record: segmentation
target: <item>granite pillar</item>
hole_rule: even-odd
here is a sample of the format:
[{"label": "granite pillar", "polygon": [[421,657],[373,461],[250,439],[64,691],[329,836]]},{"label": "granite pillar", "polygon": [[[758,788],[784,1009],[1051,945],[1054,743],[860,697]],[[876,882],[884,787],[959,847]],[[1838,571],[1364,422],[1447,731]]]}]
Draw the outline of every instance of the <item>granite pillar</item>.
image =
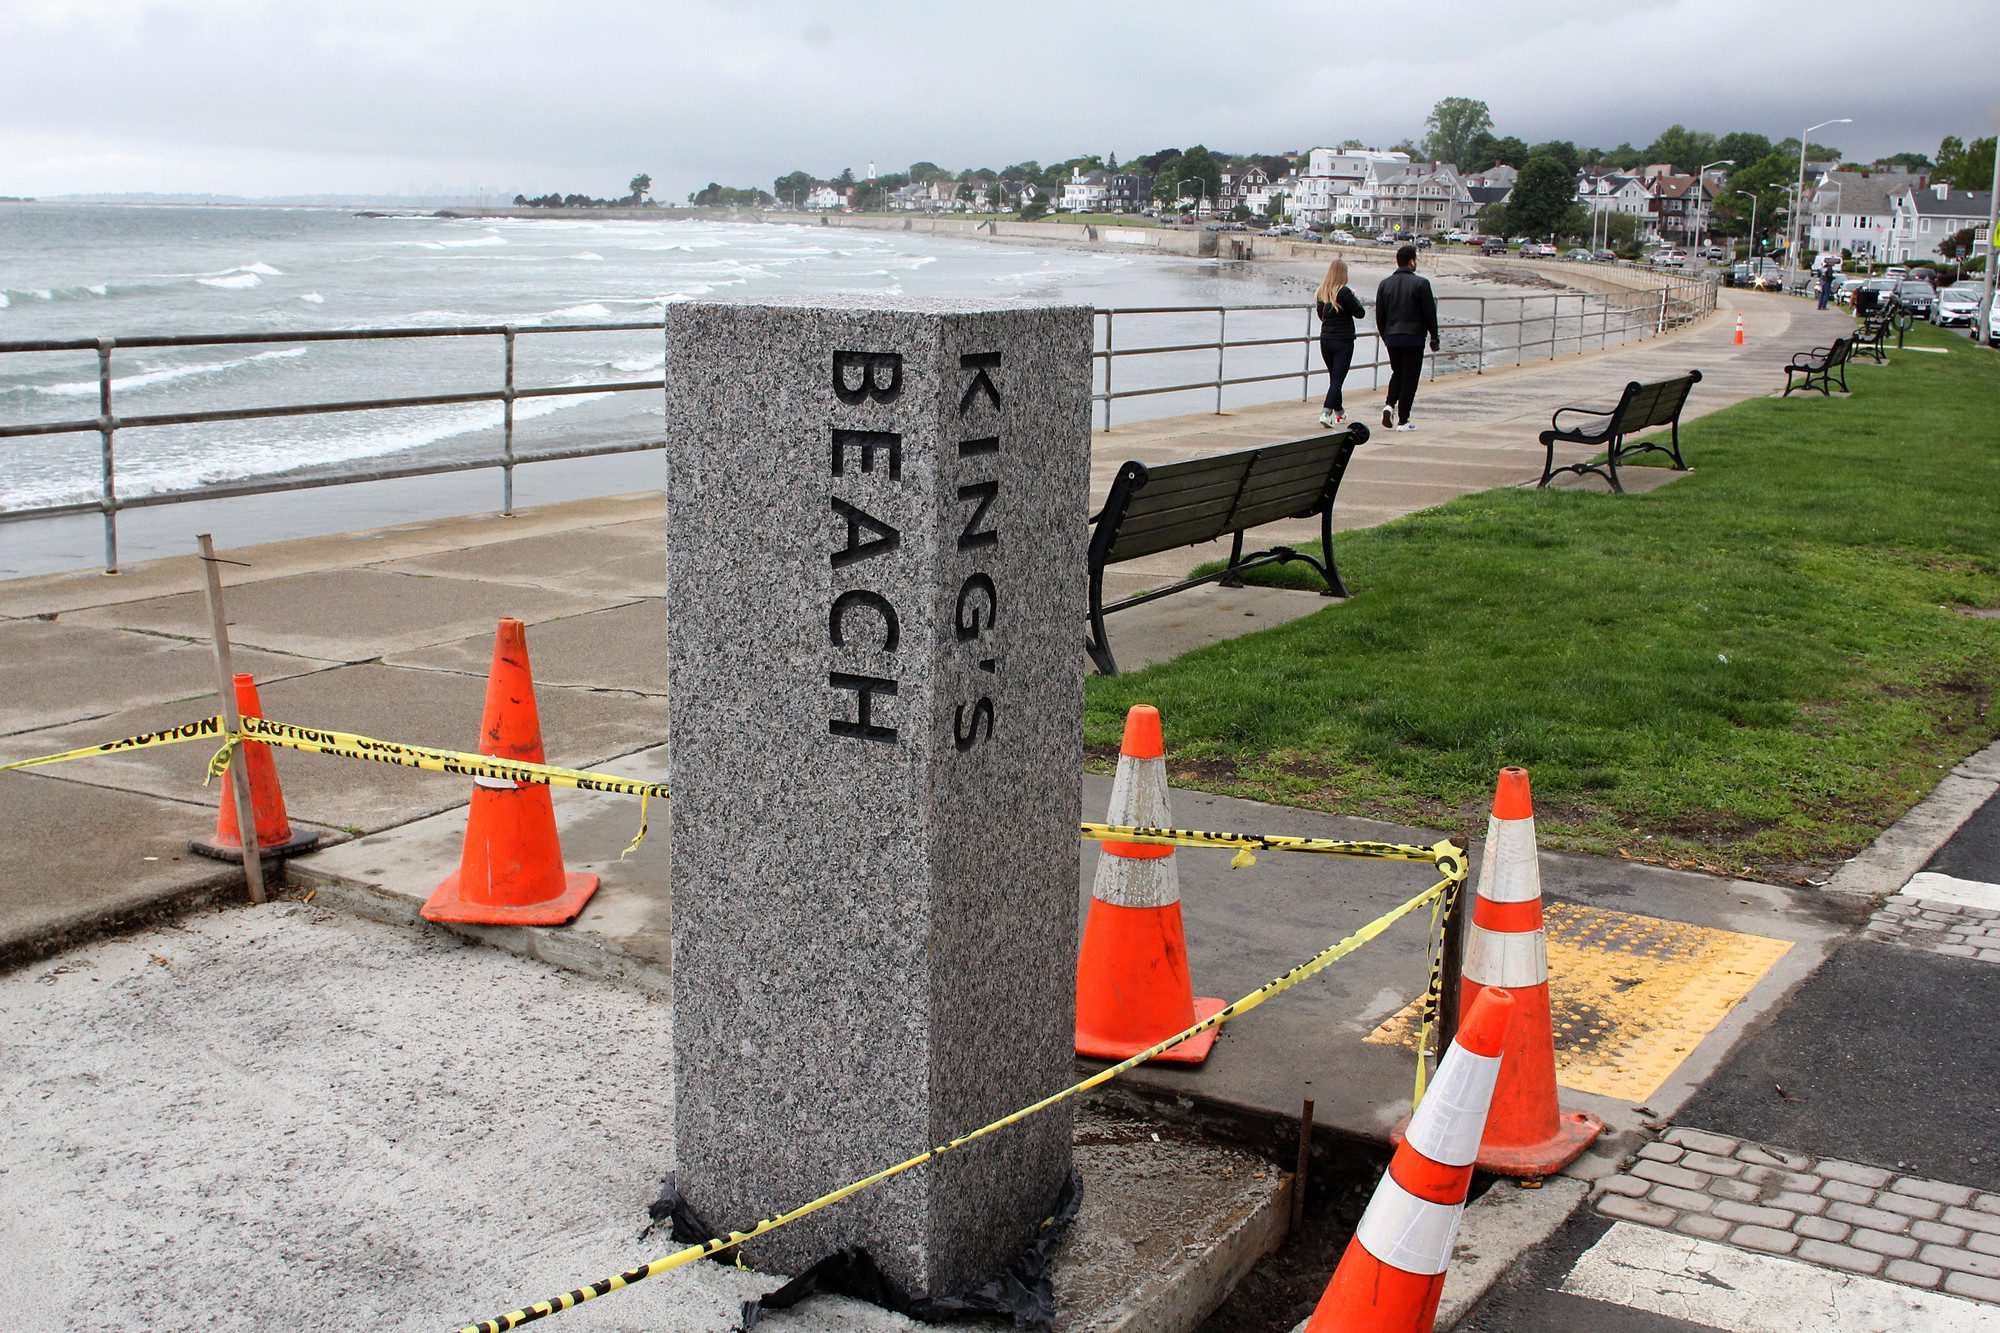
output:
[{"label": "granite pillar", "polygon": [[[668,648],[676,1173],[683,1199],[711,1224],[737,1229],[979,1126],[1071,1081],[1089,448],[1090,312],[1081,307],[841,300],[839,304],[679,304],[668,312]],[[910,1293],[956,1295],[990,1278],[1030,1239],[1070,1172],[1071,1118],[1058,1108],[745,1247],[749,1264],[790,1273],[842,1246],[861,1246]]]}]

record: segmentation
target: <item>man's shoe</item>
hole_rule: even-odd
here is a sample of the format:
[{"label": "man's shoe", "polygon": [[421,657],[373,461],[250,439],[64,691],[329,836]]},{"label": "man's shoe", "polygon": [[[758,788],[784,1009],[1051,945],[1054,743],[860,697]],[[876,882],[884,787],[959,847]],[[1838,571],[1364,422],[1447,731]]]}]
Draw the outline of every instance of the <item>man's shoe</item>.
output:
[{"label": "man's shoe", "polygon": [[1385,406],[1381,413],[1382,424],[1385,429],[1394,429],[1396,425],[1393,408]]},{"label": "man's shoe", "polygon": [[1410,422],[1404,422],[1393,428],[1399,431],[1412,431],[1416,430],[1415,424]]}]

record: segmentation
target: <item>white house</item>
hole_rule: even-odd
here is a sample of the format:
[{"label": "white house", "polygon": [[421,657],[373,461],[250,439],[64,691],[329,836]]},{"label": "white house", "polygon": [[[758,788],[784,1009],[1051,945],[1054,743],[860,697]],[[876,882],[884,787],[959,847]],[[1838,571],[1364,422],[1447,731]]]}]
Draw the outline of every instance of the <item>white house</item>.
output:
[{"label": "white house", "polygon": [[1282,214],[1294,214],[1300,193],[1300,178],[1294,173],[1247,189],[1241,201],[1258,216],[1269,216],[1274,201]]},{"label": "white house", "polygon": [[1892,196],[1893,217],[1891,243],[1895,257],[1901,261],[1941,259],[1938,244],[1962,230],[1972,229],[1976,243],[1983,243],[1990,214],[1991,192],[1959,190],[1940,182],[1932,185],[1906,186]]},{"label": "white house", "polygon": [[846,204],[846,194],[829,184],[820,184],[807,194],[804,203],[805,208],[809,210],[830,210],[842,207]]},{"label": "white house", "polygon": [[1619,172],[1585,171],[1578,174],[1576,200],[1594,213],[1616,213],[1636,218],[1643,236],[1658,235],[1658,212],[1655,188],[1651,182],[1637,175]]},{"label": "white house", "polygon": [[1103,209],[1108,193],[1107,176],[1103,170],[1084,171],[1080,168],[1073,168],[1072,177],[1064,186],[1062,196],[1057,206],[1061,211],[1080,212],[1093,212]]},{"label": "white house", "polygon": [[1896,211],[1893,199],[1897,192],[1922,181],[1900,172],[1831,171],[1823,175],[1809,197],[1807,248],[1817,253],[1842,253],[1879,263],[1891,256]]},{"label": "white house", "polygon": [[1370,150],[1341,151],[1327,148],[1314,148],[1307,153],[1305,168],[1298,176],[1298,194],[1291,210],[1295,218],[1305,223],[1370,225],[1375,198],[1370,183],[1386,173],[1400,174],[1411,165],[1408,153]]}]

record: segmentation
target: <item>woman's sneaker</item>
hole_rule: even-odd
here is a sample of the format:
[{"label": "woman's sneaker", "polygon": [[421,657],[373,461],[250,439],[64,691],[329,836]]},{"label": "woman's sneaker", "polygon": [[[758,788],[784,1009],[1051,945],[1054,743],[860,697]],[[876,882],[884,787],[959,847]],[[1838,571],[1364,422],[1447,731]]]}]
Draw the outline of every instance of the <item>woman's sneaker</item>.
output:
[{"label": "woman's sneaker", "polygon": [[1335,425],[1343,425],[1348,421],[1343,412],[1336,410],[1332,415],[1332,423]]},{"label": "woman's sneaker", "polygon": [[1385,406],[1381,415],[1383,429],[1394,429],[1396,424],[1393,407]]},{"label": "woman's sneaker", "polygon": [[1324,428],[1329,428],[1334,425],[1338,418],[1336,414],[1329,410],[1323,410],[1319,415],[1319,424]]}]

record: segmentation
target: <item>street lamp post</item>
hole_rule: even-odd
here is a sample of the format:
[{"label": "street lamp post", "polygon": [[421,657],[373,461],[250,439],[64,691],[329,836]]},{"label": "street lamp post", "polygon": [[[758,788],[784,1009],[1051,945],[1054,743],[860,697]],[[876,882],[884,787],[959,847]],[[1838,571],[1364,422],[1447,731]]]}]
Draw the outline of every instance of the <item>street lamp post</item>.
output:
[{"label": "street lamp post", "polygon": [[1706,212],[1706,173],[1710,168],[1723,165],[1736,165],[1732,159],[1725,159],[1704,164],[1697,170],[1694,187],[1696,194],[1696,232],[1694,262],[1695,271],[1699,272],[1701,264],[1700,247],[1705,230]]},{"label": "street lamp post", "polygon": [[1753,208],[1749,236],[1749,241],[1751,249],[1750,258],[1754,261],[1757,257],[1757,244],[1758,238],[1756,222],[1759,197],[1754,191],[1737,190],[1733,193],[1750,197],[1753,202]]},{"label": "street lamp post", "polygon": [[[1804,192],[1807,149],[1810,133],[1833,124],[1852,123],[1852,118],[1839,118],[1807,127],[1801,134],[1800,161],[1797,192],[1791,218],[1787,225],[1788,245],[1787,268],[1795,275],[1799,270],[1797,258],[1804,241],[1804,227],[1803,220],[1806,204]],[[1793,235],[1796,229],[1797,237]]]}]

